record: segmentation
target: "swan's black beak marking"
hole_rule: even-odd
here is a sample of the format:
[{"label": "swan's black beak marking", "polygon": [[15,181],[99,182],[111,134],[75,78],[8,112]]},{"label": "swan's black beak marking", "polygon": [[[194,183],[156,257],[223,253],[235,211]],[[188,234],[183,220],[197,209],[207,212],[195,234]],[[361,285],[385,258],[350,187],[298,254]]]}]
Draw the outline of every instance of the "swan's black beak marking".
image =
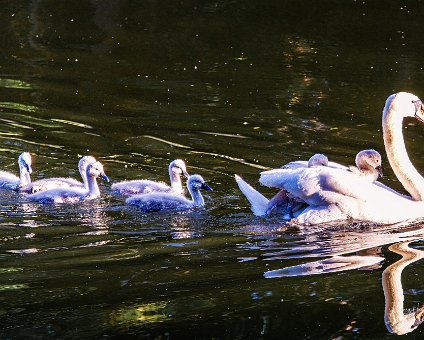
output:
[{"label": "swan's black beak marking", "polygon": [[424,123],[424,105],[422,101],[418,99],[419,100],[413,101],[413,103],[415,106],[415,118],[419,120],[420,122]]},{"label": "swan's black beak marking", "polygon": [[383,177],[383,170],[381,166],[378,166],[374,169],[376,169],[380,177]]},{"label": "swan's black beak marking", "polygon": [[214,190],[205,182],[203,183],[202,184],[201,188],[205,190],[212,191]]},{"label": "swan's black beak marking", "polygon": [[104,174],[100,174],[102,175],[98,176],[104,180],[109,183],[110,181],[110,179]]}]

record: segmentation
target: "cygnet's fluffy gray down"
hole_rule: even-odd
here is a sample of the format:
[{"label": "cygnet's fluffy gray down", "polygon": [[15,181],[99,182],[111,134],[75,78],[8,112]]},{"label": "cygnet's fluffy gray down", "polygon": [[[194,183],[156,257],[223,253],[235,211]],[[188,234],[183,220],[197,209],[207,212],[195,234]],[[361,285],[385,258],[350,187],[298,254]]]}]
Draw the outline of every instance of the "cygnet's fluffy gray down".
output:
[{"label": "cygnet's fluffy gray down", "polygon": [[165,210],[181,210],[195,208],[204,206],[204,200],[199,189],[212,190],[200,175],[191,175],[187,182],[187,186],[192,198],[191,200],[187,199],[182,194],[154,192],[147,194],[141,194],[130,197],[126,200],[127,204],[136,206],[143,212],[147,212]]},{"label": "cygnet's fluffy gray down", "polygon": [[372,149],[362,150],[356,155],[355,162],[356,167],[354,166],[350,166],[349,169],[356,174],[365,178],[372,182],[376,181],[379,177],[383,177],[382,165],[382,161],[380,153]]},{"label": "cygnet's fluffy gray down", "polygon": [[113,191],[124,195],[128,195],[143,194],[154,192],[165,192],[178,194],[182,194],[184,191],[182,186],[181,177],[183,175],[186,179],[189,176],[186,170],[186,166],[183,160],[177,159],[170,163],[168,168],[169,172],[170,182],[170,186],[165,183],[151,180],[137,180],[123,181],[118,183],[114,183],[111,187]]},{"label": "cygnet's fluffy gray down", "polygon": [[96,162],[95,158],[91,156],[83,156],[79,161],[78,165],[78,169],[83,181],[83,183],[73,178],[60,177],[54,178],[41,179],[36,181],[32,182],[32,193],[58,188],[72,187],[83,188],[88,189],[87,177],[86,172],[87,166],[92,163]]},{"label": "cygnet's fluffy gray down", "polygon": [[88,189],[81,187],[64,187],[52,189],[27,195],[27,199],[41,203],[74,203],[86,200],[94,199],[100,197],[100,191],[96,179],[99,177],[109,182],[109,178],[105,175],[103,167],[100,162],[95,162],[88,165],[86,171]]}]

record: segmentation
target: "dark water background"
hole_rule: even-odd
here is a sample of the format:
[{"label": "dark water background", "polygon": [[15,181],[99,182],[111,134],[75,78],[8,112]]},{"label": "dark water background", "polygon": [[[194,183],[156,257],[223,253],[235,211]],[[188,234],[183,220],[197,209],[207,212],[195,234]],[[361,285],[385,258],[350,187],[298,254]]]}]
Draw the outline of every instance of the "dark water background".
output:
[{"label": "dark water background", "polygon": [[[424,246],[420,223],[407,228],[353,225],[279,230],[280,220],[255,218],[233,179],[236,172],[259,189],[258,172],[323,151],[331,160],[351,165],[358,150],[374,147],[382,153],[386,184],[401,189],[387,162],[381,134],[381,111],[388,94],[406,90],[424,98],[423,1],[249,1],[209,1],[49,0],[3,1],[0,12],[0,168],[17,173],[17,157],[23,150],[33,154],[33,179],[57,176],[77,176],[76,163],[81,155],[91,154],[102,162],[112,182],[140,177],[167,181],[167,166],[173,159],[184,158],[190,173],[200,173],[215,190],[205,194],[206,209],[187,213],[156,213],[143,215],[111,194],[109,184],[101,183],[102,198],[98,201],[70,206],[42,206],[25,203],[19,194],[0,191],[0,339],[169,338],[240,339],[244,338],[343,339],[393,338],[383,322],[384,302],[381,279],[383,269],[400,258],[387,249],[389,244],[411,238],[417,250]],[[265,278],[264,272],[324,259],[333,254],[356,255],[379,255],[384,261],[364,268],[313,275]],[[406,308],[417,308],[424,302],[423,262],[415,262],[402,273]],[[405,131],[408,150],[413,163],[424,172],[424,153],[421,146],[424,127],[410,120]],[[418,339],[424,336],[422,327],[404,337]],[[260,188],[265,195],[273,195],[273,190]]]}]

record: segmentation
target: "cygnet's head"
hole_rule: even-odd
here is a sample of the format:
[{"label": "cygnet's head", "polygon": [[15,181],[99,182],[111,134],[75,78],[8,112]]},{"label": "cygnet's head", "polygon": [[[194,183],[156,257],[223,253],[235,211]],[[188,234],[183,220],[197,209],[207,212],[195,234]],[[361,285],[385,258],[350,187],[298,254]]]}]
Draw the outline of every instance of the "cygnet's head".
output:
[{"label": "cygnet's head", "polygon": [[328,166],[328,157],[322,154],[315,154],[309,159],[308,163],[308,167],[327,166]]},{"label": "cygnet's head", "polygon": [[169,166],[169,171],[174,174],[178,176],[182,175],[183,176],[188,179],[189,175],[186,170],[186,166],[184,161],[181,159],[177,159],[173,161],[172,161]]},{"label": "cygnet's head", "polygon": [[371,149],[367,149],[369,150],[363,150],[359,152],[356,156],[355,161],[355,163],[358,168],[358,169],[363,170],[375,169],[380,177],[383,177],[382,162],[381,156],[378,151]]},{"label": "cygnet's head", "polygon": [[86,172],[88,178],[97,178],[99,177],[103,179],[108,182],[109,182],[109,178],[107,177],[105,173],[102,165],[100,162],[96,161],[96,162],[90,164],[89,163],[87,167]]},{"label": "cygnet's head", "polygon": [[80,173],[85,173],[88,165],[97,161],[96,160],[93,156],[84,156],[79,160],[78,167]]},{"label": "cygnet's head", "polygon": [[18,158],[18,162],[19,166],[25,168],[30,175],[32,173],[32,169],[31,167],[32,163],[32,159],[30,153],[28,152],[22,152]]},{"label": "cygnet's head", "polygon": [[420,121],[424,123],[424,105],[418,97],[413,94],[406,92],[400,92],[391,95],[387,98],[384,109],[384,114],[386,114],[389,110],[393,110],[403,117],[414,117]]},{"label": "cygnet's head", "polygon": [[192,190],[197,191],[201,189],[206,189],[204,190],[212,191],[212,188],[206,183],[202,177],[202,176],[195,174],[197,175],[193,175],[189,176],[187,183],[187,186]]}]

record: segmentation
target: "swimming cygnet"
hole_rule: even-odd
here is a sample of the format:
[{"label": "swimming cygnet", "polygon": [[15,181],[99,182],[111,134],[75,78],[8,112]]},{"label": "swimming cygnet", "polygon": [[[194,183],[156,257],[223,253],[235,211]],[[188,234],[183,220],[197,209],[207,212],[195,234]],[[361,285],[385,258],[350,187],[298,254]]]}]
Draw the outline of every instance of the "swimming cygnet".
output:
[{"label": "swimming cygnet", "polygon": [[137,180],[123,181],[112,185],[111,188],[114,191],[125,195],[144,194],[154,192],[165,192],[179,194],[183,194],[184,192],[182,185],[181,179],[181,175],[188,179],[188,175],[189,176],[186,170],[186,166],[183,160],[177,159],[170,163],[168,168],[169,170],[170,181],[171,185],[170,186],[162,182],[155,181],[151,180]]},{"label": "swimming cygnet", "polygon": [[30,200],[42,203],[73,203],[98,198],[100,195],[100,191],[96,179],[99,177],[109,182],[109,178],[105,175],[103,167],[101,163],[97,161],[88,165],[86,171],[88,189],[81,187],[65,187],[57,188],[30,194],[26,197]]},{"label": "swimming cygnet", "polygon": [[355,159],[356,166],[350,166],[349,170],[367,179],[368,179],[372,182],[376,181],[379,177],[383,177],[382,164],[381,155],[376,151],[372,149],[367,150],[363,150],[358,153]]},{"label": "swimming cygnet", "polygon": [[73,178],[68,178],[62,177],[42,179],[32,182],[32,191],[33,193],[41,191],[44,191],[56,188],[65,187],[76,187],[88,189],[87,177],[86,172],[87,166],[92,163],[96,162],[95,158],[91,156],[83,156],[79,161],[78,165],[78,169],[83,181],[83,183]]},{"label": "swimming cygnet", "polygon": [[188,190],[193,200],[186,199],[182,194],[170,193],[154,192],[146,194],[141,194],[129,197],[125,202],[128,204],[137,206],[143,212],[157,211],[170,209],[175,210],[180,210],[200,207],[204,207],[204,200],[200,191],[202,189],[212,191],[212,189],[204,180],[201,175],[190,175],[187,184]]},{"label": "swimming cygnet", "polygon": [[20,178],[9,172],[4,171],[0,171],[0,188],[19,191],[30,191],[31,187],[31,182],[30,175],[32,172],[32,167],[31,169],[32,161],[31,156],[29,152],[22,152],[18,158],[18,163],[20,171]]}]

